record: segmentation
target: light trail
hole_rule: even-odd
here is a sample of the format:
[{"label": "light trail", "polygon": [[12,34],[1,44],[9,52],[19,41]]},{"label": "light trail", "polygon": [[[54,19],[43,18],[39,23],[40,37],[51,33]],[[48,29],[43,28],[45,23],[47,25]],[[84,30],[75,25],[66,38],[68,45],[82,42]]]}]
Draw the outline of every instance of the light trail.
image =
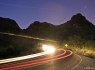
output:
[{"label": "light trail", "polygon": [[63,48],[62,52],[63,50],[64,52],[58,55],[49,57],[37,59],[38,60],[27,60],[24,62],[18,62],[20,63],[16,62],[14,64],[8,63],[9,64],[4,64],[4,66],[8,66],[13,65],[11,66],[15,65],[19,65],[18,64],[22,65],[28,63],[34,63],[40,61],[44,61],[58,57],[62,56],[62,55],[66,54],[66,52]]},{"label": "light trail", "polygon": [[0,64],[5,63],[16,61],[23,60],[36,57],[41,56],[47,54],[49,54],[49,52],[40,52],[42,53],[33,54],[25,56],[13,58],[6,59],[0,60]]},{"label": "light trail", "polygon": [[[22,57],[10,58],[10,59],[4,59],[4,60],[0,60],[0,70],[11,70],[11,69],[21,68],[21,67],[26,67],[26,66],[33,66],[33,65],[42,64],[49,62],[49,61],[57,60],[71,56],[73,52],[69,50],[66,51],[66,50],[61,49],[62,51],[64,51],[63,53],[51,57],[48,57],[48,58],[40,58],[40,59],[33,60],[31,59],[31,60],[28,60],[23,62],[15,62],[15,64],[12,63],[8,63],[8,62],[13,62],[13,61],[20,61],[20,60],[25,60],[25,59],[34,58],[35,57],[41,56],[46,54],[49,54],[49,52],[41,52],[42,53],[32,54],[32,55],[22,56]],[[12,36],[26,37],[26,38],[38,39],[38,40],[45,40],[45,41],[57,42],[52,40],[46,40],[46,39],[36,38],[36,37],[31,37],[32,36],[16,35],[16,34],[12,34],[12,33],[5,33],[5,32],[0,32],[1,34],[7,34],[7,35],[11,35]],[[4,64],[4,63],[8,63],[8,64]],[[67,51],[70,53],[68,54]],[[60,50],[60,49],[59,50]]]},{"label": "light trail", "polygon": [[0,32],[2,34],[11,35],[12,36],[16,36],[28,38],[40,40],[48,41],[53,42],[58,42],[56,41],[45,39],[39,38],[30,36],[20,35],[9,33],[4,32]]},{"label": "light trail", "polygon": [[[25,62],[14,64],[10,64],[4,65],[6,66],[0,69],[1,70],[7,70],[19,68],[23,67],[36,65],[41,64],[42,64],[46,63],[50,61],[57,60],[71,56],[73,52],[71,51],[70,50],[64,51],[63,49],[64,52],[60,54],[50,57],[46,58],[42,58],[34,60],[30,60]],[[70,53],[68,54],[67,55],[67,51]],[[65,54],[66,54],[66,55],[65,56]]]}]

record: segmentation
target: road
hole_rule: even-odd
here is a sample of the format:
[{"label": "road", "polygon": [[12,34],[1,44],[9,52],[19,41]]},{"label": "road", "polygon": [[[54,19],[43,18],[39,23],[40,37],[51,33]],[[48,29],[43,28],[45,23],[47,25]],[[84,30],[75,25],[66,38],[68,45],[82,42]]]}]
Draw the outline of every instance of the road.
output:
[{"label": "road", "polygon": [[51,61],[47,63],[33,66],[21,68],[19,69],[15,69],[18,70],[95,70],[95,59],[94,59],[87,57],[75,54],[74,54],[70,56],[69,57],[54,61]]},{"label": "road", "polygon": [[17,70],[72,70],[76,68],[80,62],[82,60],[78,57],[80,56],[74,55],[70,56],[69,57],[58,60],[54,61],[50,61],[50,62],[38,65],[27,67],[19,69]]},{"label": "road", "polygon": [[[33,60],[34,59],[25,60],[17,62],[8,63],[7,65],[7,63],[3,64],[1,64],[0,69],[1,70],[12,70],[10,69],[14,70],[12,69],[17,70],[59,70],[60,69],[61,70],[72,69],[77,65],[79,64],[80,60],[79,56],[73,55],[72,56],[72,51],[68,50],[59,50],[56,54],[49,56],[49,55],[46,57],[47,56],[43,57],[37,58]],[[59,54],[60,53],[62,54]]]},{"label": "road", "polygon": [[[34,60],[29,58],[29,60],[24,59],[24,57],[15,58],[9,59],[2,61],[1,59],[0,70],[11,70],[15,69],[26,70],[60,70],[58,69],[63,70],[74,69],[75,68],[79,65],[80,61],[81,61],[79,56],[73,55],[72,56],[72,51],[67,50],[66,49],[63,53],[49,57],[46,57],[42,58],[42,57],[38,59],[37,58]],[[9,33],[4,33],[0,32],[1,34],[5,34],[14,36],[18,36],[23,37],[37,39],[42,40],[46,40],[44,39],[42,39],[28,36],[18,35],[13,34]],[[14,61],[15,62],[10,62],[10,61]],[[51,41],[53,40],[49,40],[47,41]],[[19,60],[21,61],[16,61]],[[54,40],[53,42],[55,42]],[[29,56],[31,56],[30,54]],[[7,62],[9,63],[6,63]]]},{"label": "road", "polygon": [[[0,65],[0,70],[7,70],[20,68],[24,67],[33,66],[46,63],[50,62],[61,59],[66,58],[72,55],[72,51],[68,50],[56,50],[58,51],[53,54],[50,54],[46,55],[43,57],[36,58],[32,59],[34,58],[30,59],[27,59],[23,60],[22,58],[22,62],[20,59],[20,61],[10,62],[9,61],[14,61],[15,58],[14,58],[9,59],[1,60],[0,61],[2,61]],[[18,57],[21,58],[23,57]],[[24,55],[24,57],[25,57],[25,56]],[[17,58],[16,59],[17,61]],[[11,60],[11,59],[12,59],[13,60]],[[7,62],[8,61],[8,64]]]},{"label": "road", "polygon": [[[95,70],[95,59],[90,58],[83,56],[81,56],[76,54],[72,54],[72,51],[67,50],[63,50],[63,54],[62,51],[53,55],[48,55],[32,59],[25,60],[21,61],[19,61],[8,63],[0,64],[0,70]],[[60,53],[62,54],[59,54]]]},{"label": "road", "polygon": [[[15,59],[17,60],[13,60],[16,58],[8,59],[3,61],[1,59],[0,64],[1,62],[0,66],[0,70],[95,70],[95,59],[90,58],[83,56],[78,55],[76,54],[72,54],[72,52],[68,50],[62,50],[64,51],[63,53],[51,56],[47,56],[47,55],[45,56],[32,59],[31,60],[32,56],[30,55],[26,56],[17,58]],[[1,34],[5,34],[14,36],[18,36],[23,37],[37,39],[42,40],[46,40],[44,39],[42,39],[28,36],[18,35],[8,33],[4,33],[0,32]],[[32,57],[40,56],[38,55],[37,55],[33,54],[36,55]],[[55,42],[56,41],[48,40],[49,41]],[[44,54],[42,53],[41,53],[42,56]],[[48,53],[43,53],[45,54],[46,54]],[[26,57],[27,59],[24,58]],[[16,61],[19,60],[21,61]],[[15,62],[10,62],[13,61]],[[22,59],[19,59],[20,58]],[[9,63],[6,63],[7,62]]]}]

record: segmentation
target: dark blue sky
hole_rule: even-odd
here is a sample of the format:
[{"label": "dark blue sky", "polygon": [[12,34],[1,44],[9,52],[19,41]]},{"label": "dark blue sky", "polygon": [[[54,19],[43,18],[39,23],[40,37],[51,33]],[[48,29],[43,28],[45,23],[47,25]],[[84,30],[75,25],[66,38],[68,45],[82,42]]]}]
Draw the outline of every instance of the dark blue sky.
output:
[{"label": "dark blue sky", "polygon": [[15,20],[22,29],[25,28],[26,28],[32,23],[35,21],[45,22],[44,21],[51,23],[55,25],[58,25],[64,23],[69,20],[70,20],[72,16],[78,13],[80,13],[88,19],[86,20],[88,20],[94,24],[95,26],[95,0],[0,0],[0,17],[10,18]]}]

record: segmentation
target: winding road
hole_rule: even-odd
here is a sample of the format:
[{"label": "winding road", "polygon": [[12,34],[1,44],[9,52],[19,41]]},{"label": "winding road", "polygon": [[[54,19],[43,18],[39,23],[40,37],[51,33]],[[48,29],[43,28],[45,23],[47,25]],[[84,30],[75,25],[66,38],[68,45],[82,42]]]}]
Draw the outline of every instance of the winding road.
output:
[{"label": "winding road", "polygon": [[14,70],[12,69],[17,70],[60,70],[58,69],[63,70],[72,70],[78,66],[80,64],[81,60],[78,55],[74,55],[72,51],[68,50],[60,49],[62,50],[58,50],[55,54],[51,55],[46,55],[46,54],[43,56],[42,56],[35,58],[24,59],[19,61],[10,62],[6,63],[1,63],[0,66],[0,70]]},{"label": "winding road", "polygon": [[[0,70],[95,70],[95,59],[90,58],[83,56],[78,55],[73,53],[72,51],[68,50],[66,50],[62,49],[57,51],[53,54],[50,54],[43,52],[35,54],[33,54],[25,56],[13,58],[8,59],[0,60]],[[13,34],[9,33],[4,33],[0,32],[1,34],[5,34],[14,36],[18,36],[23,37],[37,39],[41,40],[45,40],[47,39],[42,39],[28,36],[18,35]],[[56,41],[49,40],[48,41],[54,42]]]},{"label": "winding road", "polygon": [[[18,69],[19,70],[75,70],[76,67],[77,69],[77,65],[78,67],[82,60],[83,59],[79,58],[81,57],[75,54],[73,54],[69,56],[66,55],[70,54],[68,50],[66,53],[67,54],[62,55],[62,58],[58,57],[60,58],[56,60],[56,59],[48,61],[48,62],[36,65],[22,68]],[[67,57],[64,57],[65,56]]]}]

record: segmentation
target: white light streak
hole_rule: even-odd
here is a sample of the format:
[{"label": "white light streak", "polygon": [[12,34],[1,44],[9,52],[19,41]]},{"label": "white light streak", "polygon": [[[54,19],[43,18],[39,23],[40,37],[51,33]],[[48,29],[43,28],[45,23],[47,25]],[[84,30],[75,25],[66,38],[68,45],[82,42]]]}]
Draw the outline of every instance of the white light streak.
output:
[{"label": "white light streak", "polygon": [[51,46],[43,45],[42,48],[45,52],[51,53],[55,52],[55,48]]},{"label": "white light streak", "polygon": [[27,59],[36,57],[44,55],[50,53],[48,52],[40,52],[42,53],[38,53],[25,56],[13,58],[6,59],[0,60],[0,64],[5,63],[16,61]]}]

